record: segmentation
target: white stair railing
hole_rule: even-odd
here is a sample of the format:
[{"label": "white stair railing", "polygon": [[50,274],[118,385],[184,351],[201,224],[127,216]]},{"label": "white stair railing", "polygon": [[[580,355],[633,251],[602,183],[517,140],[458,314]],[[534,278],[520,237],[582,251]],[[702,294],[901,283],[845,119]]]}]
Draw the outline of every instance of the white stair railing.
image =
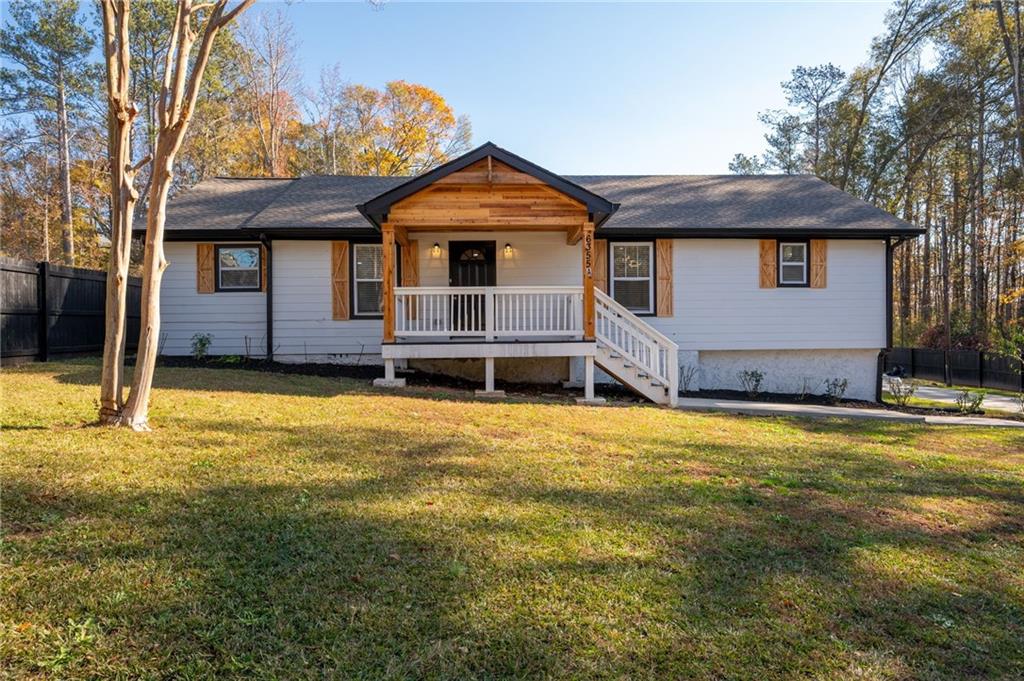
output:
[{"label": "white stair railing", "polygon": [[669,403],[674,406],[678,398],[678,345],[600,290],[595,290],[595,331],[597,341],[616,353],[667,388]]}]

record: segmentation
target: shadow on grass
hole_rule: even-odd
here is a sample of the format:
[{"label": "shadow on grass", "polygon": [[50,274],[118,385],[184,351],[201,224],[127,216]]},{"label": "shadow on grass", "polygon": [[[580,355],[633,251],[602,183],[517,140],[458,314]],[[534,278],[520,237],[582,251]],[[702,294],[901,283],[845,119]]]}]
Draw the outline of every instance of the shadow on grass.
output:
[{"label": "shadow on grass", "polygon": [[[506,446],[441,429],[435,437],[396,429],[314,425],[274,426],[247,423],[250,441],[260,446],[252,459],[197,460],[175,485],[93,487],[24,476],[5,480],[5,514],[22,535],[9,538],[7,557],[19,572],[10,606],[58,622],[91,618],[102,633],[87,653],[66,662],[61,677],[131,675],[391,678],[684,677],[776,678],[809,675],[1011,677],[1024,666],[1024,607],[1013,574],[1024,531],[1024,494],[1018,477],[916,467],[846,447],[794,446],[790,463],[757,445],[695,444],[658,434],[633,439],[635,454],[613,463],[552,461],[550,474],[518,459],[515,438]],[[968,498],[989,510],[969,523],[941,524],[922,518],[916,499],[956,502]],[[190,423],[197,430],[237,435],[237,422],[212,419]],[[599,453],[605,445],[595,435],[579,435],[580,451]],[[39,672],[10,651],[14,670]]]}]

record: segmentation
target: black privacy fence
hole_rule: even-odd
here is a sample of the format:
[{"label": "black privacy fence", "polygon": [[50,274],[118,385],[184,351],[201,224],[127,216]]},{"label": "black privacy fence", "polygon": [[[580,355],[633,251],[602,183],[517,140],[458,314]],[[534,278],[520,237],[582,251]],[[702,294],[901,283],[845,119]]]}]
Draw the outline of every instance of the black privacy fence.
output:
[{"label": "black privacy fence", "polygon": [[942,382],[949,384],[1019,391],[1024,390],[1024,377],[1020,361],[1013,358],[989,352],[970,350],[938,350],[922,348],[892,348],[885,356],[885,370],[888,374],[898,367],[902,369],[905,376]]},{"label": "black privacy fence", "polygon": [[[13,358],[47,360],[49,356],[94,353],[102,350],[104,337],[106,272],[61,266],[0,256],[0,357],[7,359]],[[127,297],[127,350],[133,352],[137,343],[140,324],[141,279],[130,278]]]}]

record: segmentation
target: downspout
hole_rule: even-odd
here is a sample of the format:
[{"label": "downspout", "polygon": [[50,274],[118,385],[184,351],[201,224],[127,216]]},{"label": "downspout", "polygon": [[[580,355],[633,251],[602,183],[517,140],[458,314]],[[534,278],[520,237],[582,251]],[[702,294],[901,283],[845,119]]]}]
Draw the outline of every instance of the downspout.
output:
[{"label": "downspout", "polygon": [[902,236],[896,239],[895,244],[888,236],[885,241],[886,312],[885,348],[879,352],[876,381],[876,401],[882,403],[882,374],[884,370],[885,356],[892,347],[893,337],[893,253],[893,249],[912,237]]},{"label": "downspout", "polygon": [[265,283],[266,291],[265,296],[266,318],[266,360],[269,362],[273,361],[273,292],[272,288],[273,276],[272,245],[272,240],[265,234],[261,233],[259,237],[260,242],[264,246],[266,255],[266,276],[267,280]]}]

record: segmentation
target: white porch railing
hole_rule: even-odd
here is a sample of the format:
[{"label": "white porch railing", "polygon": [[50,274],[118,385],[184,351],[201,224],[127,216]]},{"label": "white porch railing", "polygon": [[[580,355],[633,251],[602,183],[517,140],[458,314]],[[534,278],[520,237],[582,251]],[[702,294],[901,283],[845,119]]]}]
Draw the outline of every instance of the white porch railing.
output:
[{"label": "white porch railing", "polygon": [[649,375],[668,387],[670,402],[674,406],[678,392],[678,345],[652,327],[599,289],[595,289],[595,336],[598,341],[642,369]]},{"label": "white porch railing", "polygon": [[563,338],[577,338],[583,335],[582,307],[583,303],[583,287],[556,287],[529,286],[521,287],[395,287],[395,336],[400,337],[483,337],[487,340],[530,337]]}]

